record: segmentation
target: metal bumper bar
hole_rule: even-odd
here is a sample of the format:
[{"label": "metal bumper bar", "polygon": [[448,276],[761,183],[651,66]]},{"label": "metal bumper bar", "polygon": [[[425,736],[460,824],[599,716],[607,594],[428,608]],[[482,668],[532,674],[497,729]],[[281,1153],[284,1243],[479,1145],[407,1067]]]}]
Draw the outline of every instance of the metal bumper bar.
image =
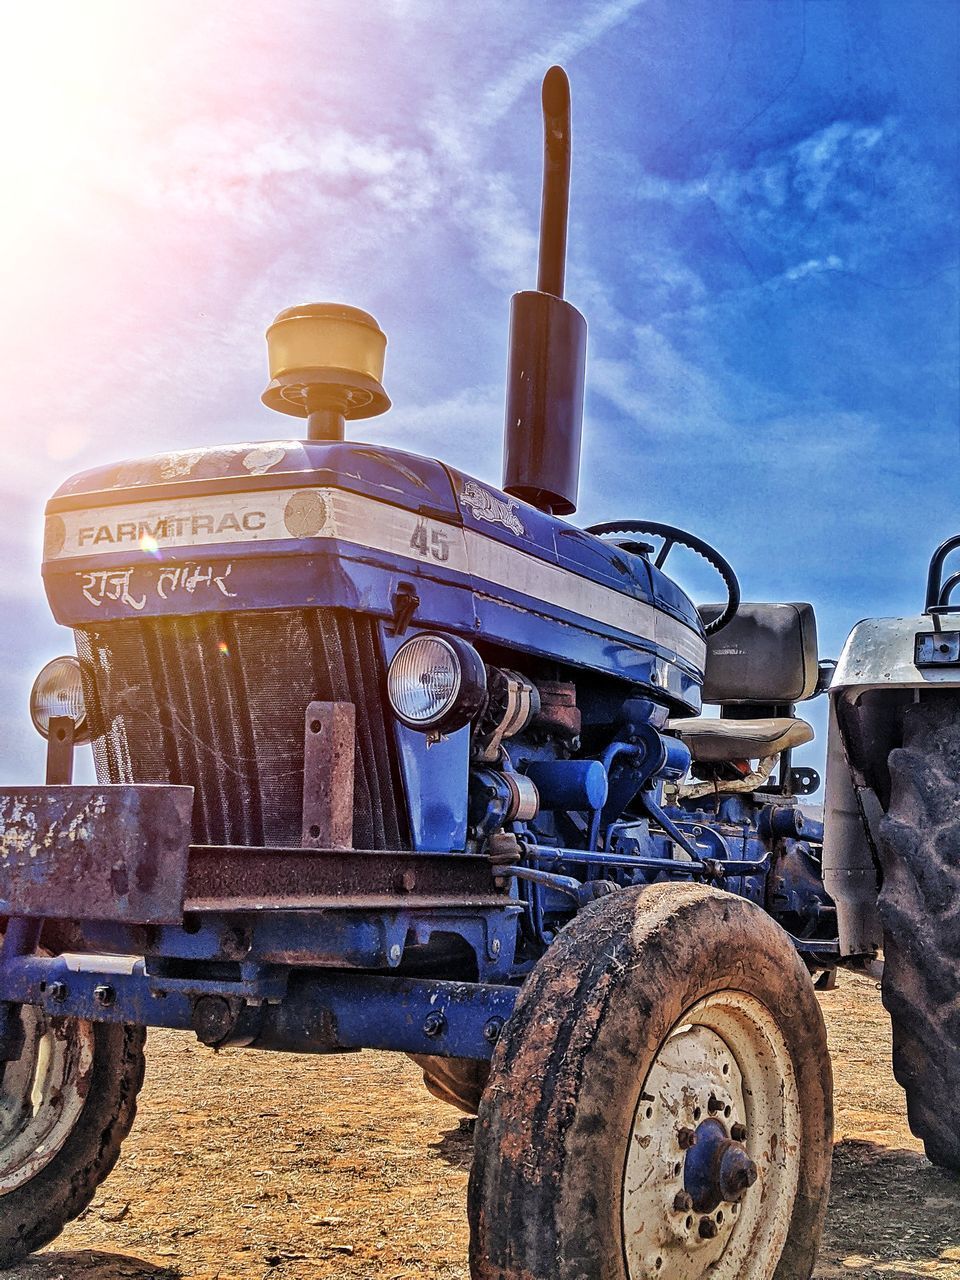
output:
[{"label": "metal bumper bar", "polygon": [[0,787],[0,916],[143,924],[178,924],[186,913],[311,910],[336,911],[487,909],[507,906],[510,900],[486,857],[445,852],[425,853],[324,848],[261,848],[190,845],[193,788],[163,785]]},{"label": "metal bumper bar", "polygon": [[299,1052],[332,1053],[369,1048],[487,1060],[516,1001],[517,987],[344,973],[303,972],[232,984],[216,981],[177,980],[148,975],[142,960],[130,965],[99,963],[96,968],[72,966],[68,957],[26,956],[8,958],[3,971],[3,999],[14,1004],[40,1005],[53,1017],[73,1016],[100,1022],[124,1022],[196,1032],[205,1043]]}]

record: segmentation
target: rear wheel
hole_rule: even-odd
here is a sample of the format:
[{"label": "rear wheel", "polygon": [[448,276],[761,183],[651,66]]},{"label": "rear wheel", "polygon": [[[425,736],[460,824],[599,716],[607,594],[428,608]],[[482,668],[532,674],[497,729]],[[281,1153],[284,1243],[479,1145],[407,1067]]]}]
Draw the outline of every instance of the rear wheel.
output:
[{"label": "rear wheel", "polygon": [[694,885],[660,885],[608,895],[578,914],[530,975],[494,1055],[490,1082],[481,1102],[469,1199],[472,1274],[475,1280],[665,1280],[807,1280],[814,1265],[828,1192],[832,1142],[831,1083],[823,1022],[809,976],[784,933],[756,907],[740,898]]},{"label": "rear wheel", "polygon": [[954,697],[935,698],[906,710],[902,747],[890,753],[891,801],[881,824],[879,841],[884,877],[878,903],[884,932],[883,1000],[892,1020],[894,1074],[906,1093],[910,1130],[923,1141],[931,1162],[960,1172],[960,705]]},{"label": "rear wheel", "polygon": [[114,1165],[135,1116],[137,1094],[143,1081],[145,1032],[141,1028],[91,1023],[75,1019],[50,1019],[42,1010],[26,1005],[21,1012],[25,1036],[20,1059],[3,1064],[0,1079],[0,1267],[9,1267],[54,1238],[68,1222],[83,1210]]}]

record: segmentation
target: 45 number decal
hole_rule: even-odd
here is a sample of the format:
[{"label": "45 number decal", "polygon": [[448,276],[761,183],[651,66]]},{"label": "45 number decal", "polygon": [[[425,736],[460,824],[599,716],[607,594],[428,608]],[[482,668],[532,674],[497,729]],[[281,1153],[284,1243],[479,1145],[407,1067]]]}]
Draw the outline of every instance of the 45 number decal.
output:
[{"label": "45 number decal", "polygon": [[410,540],[410,548],[422,559],[432,559],[438,562],[444,563],[448,561],[450,556],[449,534],[444,529],[434,526],[429,528],[425,520],[420,520]]}]

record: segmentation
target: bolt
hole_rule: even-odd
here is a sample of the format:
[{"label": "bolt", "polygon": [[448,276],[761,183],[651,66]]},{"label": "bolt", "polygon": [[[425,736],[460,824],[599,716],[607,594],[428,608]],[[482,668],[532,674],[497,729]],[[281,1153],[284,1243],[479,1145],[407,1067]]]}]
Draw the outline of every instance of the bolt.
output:
[{"label": "bolt", "polygon": [[390,961],[398,964],[402,956],[402,950],[399,944],[395,944],[390,947],[389,954]]},{"label": "bolt", "polygon": [[442,1035],[446,1029],[447,1023],[445,1015],[440,1010],[435,1010],[428,1013],[423,1024],[423,1033],[430,1038],[435,1038]]},{"label": "bolt", "polygon": [[493,956],[499,956],[501,949],[501,943],[499,938],[493,938],[491,945],[491,952]]},{"label": "bolt", "polygon": [[48,993],[51,1000],[62,1004],[66,999],[69,993],[69,989],[65,983],[61,981],[56,981],[50,985]]},{"label": "bolt", "polygon": [[696,1132],[688,1127],[681,1127],[677,1133],[677,1138],[678,1144],[681,1150],[686,1150],[693,1146],[696,1140]]},{"label": "bolt", "polygon": [[247,930],[238,927],[225,930],[219,942],[224,956],[232,960],[243,960],[251,948],[252,938]]},{"label": "bolt", "polygon": [[674,1210],[679,1213],[688,1213],[693,1207],[693,1201],[692,1196],[684,1190],[677,1193],[673,1203]]},{"label": "bolt", "polygon": [[491,1044],[496,1044],[500,1037],[504,1023],[502,1019],[498,1017],[494,1017],[487,1021],[483,1028],[482,1034],[485,1040]]},{"label": "bolt", "polygon": [[208,995],[197,998],[194,1003],[191,1018],[192,1027],[201,1043],[211,1047],[218,1047],[226,1040],[238,1019],[237,1007],[232,1008],[230,1002],[221,996]]},{"label": "bolt", "polygon": [[710,1239],[715,1238],[718,1234],[718,1227],[716,1223],[712,1218],[704,1216],[700,1220],[698,1228],[699,1236],[704,1239]]},{"label": "bolt", "polygon": [[711,1115],[724,1109],[724,1103],[713,1095],[710,1096],[707,1106],[708,1111]]},{"label": "bolt", "polygon": [[116,991],[111,985],[98,985],[93,992],[93,997],[95,1002],[102,1007],[106,1008],[114,1005],[116,1000]]},{"label": "bolt", "polygon": [[747,1137],[747,1131],[746,1126],[741,1123],[735,1123],[731,1126],[730,1135],[735,1142],[744,1142]]}]

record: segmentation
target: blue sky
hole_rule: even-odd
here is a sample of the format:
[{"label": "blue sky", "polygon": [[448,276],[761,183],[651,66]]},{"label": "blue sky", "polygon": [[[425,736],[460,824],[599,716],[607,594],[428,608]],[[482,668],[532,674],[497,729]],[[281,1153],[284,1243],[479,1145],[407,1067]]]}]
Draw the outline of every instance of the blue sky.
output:
[{"label": "blue sky", "polygon": [[591,323],[580,520],[633,515],[682,524],[715,543],[737,567],[747,599],[809,599],[817,606],[824,654],[834,654],[859,616],[917,611],[930,549],[960,526],[958,179],[960,172],[960,0],[587,0],[583,3],[295,0],[280,3],[86,0],[6,9],[0,76],[6,182],[0,217],[3,418],[2,637],[0,780],[39,777],[43,752],[25,713],[32,674],[71,639],[50,621],[38,578],[43,501],[66,474],[107,460],[163,449],[270,437],[288,428],[258,402],[266,378],[263,330],[278,310],[297,301],[343,300],[373,311],[389,336],[386,382],[395,409],[364,429],[369,438],[442,457],[481,477],[499,481],[508,296],[534,283],[540,158],[539,77],[556,60],[573,80],[575,153],[567,294]]}]

